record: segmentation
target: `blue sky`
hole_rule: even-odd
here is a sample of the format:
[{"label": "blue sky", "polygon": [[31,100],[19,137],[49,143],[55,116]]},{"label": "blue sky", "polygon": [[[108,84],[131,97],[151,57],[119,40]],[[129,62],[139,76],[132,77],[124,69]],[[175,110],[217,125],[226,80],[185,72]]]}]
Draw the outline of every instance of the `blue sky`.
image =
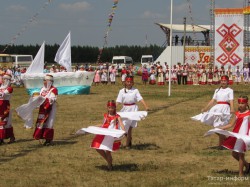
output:
[{"label": "blue sky", "polygon": [[[44,41],[48,44],[61,43],[64,39],[70,30],[71,34],[72,45],[84,45],[100,47],[103,45],[108,22],[108,16],[112,11],[113,0],[53,0],[45,7],[46,0],[1,0],[0,15],[0,44],[4,45],[13,41],[17,45],[21,44],[25,45],[32,44],[36,44],[40,45]],[[123,45],[136,45],[145,46],[147,37],[147,45],[151,44],[162,45],[165,40],[164,34],[158,26],[154,24],[155,22],[170,23],[170,0],[119,0],[112,23],[108,38],[108,46]],[[183,23],[183,17],[187,17],[187,22],[191,24],[190,17],[192,17],[195,24],[210,24],[210,17],[209,13],[210,5],[210,0],[191,0],[192,16],[189,11],[188,0],[173,0],[174,6],[173,23]],[[216,7],[242,7],[244,0],[215,0]],[[37,13],[38,15],[36,21],[28,22]],[[21,34],[14,41],[13,37],[19,33]]]}]

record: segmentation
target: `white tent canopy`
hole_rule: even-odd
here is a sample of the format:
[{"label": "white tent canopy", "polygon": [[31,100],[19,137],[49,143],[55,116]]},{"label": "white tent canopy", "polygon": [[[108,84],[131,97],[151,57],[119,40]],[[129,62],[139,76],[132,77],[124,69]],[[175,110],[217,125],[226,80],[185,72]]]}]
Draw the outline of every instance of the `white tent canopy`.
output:
[{"label": "white tent canopy", "polygon": [[[201,32],[210,30],[210,25],[192,25],[186,24],[186,32]],[[184,32],[184,24],[173,24],[172,26],[172,30],[175,31],[179,31]],[[154,24],[161,26],[159,27],[163,27],[169,29],[171,28],[171,24],[157,23]]]}]

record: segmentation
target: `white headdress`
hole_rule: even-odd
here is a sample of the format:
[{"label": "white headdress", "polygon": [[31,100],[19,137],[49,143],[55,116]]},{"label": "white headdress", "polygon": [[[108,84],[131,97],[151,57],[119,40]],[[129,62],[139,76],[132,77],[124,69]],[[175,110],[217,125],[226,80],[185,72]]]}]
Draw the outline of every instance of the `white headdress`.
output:
[{"label": "white headdress", "polygon": [[49,90],[53,83],[53,76],[49,74],[48,74],[44,77],[44,81],[45,79],[47,83],[46,90]]},{"label": "white headdress", "polygon": [[53,81],[53,76],[49,74],[46,74],[45,78],[43,79],[46,80]]}]

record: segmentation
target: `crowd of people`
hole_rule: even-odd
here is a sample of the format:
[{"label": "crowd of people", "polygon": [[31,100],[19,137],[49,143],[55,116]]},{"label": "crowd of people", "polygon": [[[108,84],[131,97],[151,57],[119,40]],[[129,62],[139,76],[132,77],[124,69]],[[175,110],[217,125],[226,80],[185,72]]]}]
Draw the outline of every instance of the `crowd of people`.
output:
[{"label": "crowd of people", "polygon": [[[183,64],[179,63],[171,67],[166,63],[162,65],[158,62],[154,64],[148,65],[136,66],[132,64],[123,64],[119,66],[117,65],[106,62],[107,63],[100,63],[93,66],[89,64],[81,65],[75,65],[73,71],[86,71],[95,72],[94,80],[93,81],[93,85],[97,85],[101,84],[106,85],[109,83],[111,84],[115,84],[119,76],[121,81],[124,85],[125,77],[130,76],[138,75],[142,76],[142,81],[145,86],[148,82],[151,85],[164,85],[168,84],[171,79],[171,84],[186,85],[215,85],[220,84],[220,77],[223,75],[227,75],[229,78],[229,84],[248,84],[250,81],[250,69],[249,64],[244,64],[243,67],[237,66],[232,68],[231,65],[223,66],[214,66],[207,64]],[[0,68],[0,75],[6,72],[12,76],[12,82],[18,86],[23,84],[21,78],[21,74],[26,72],[26,68],[15,67],[13,68]],[[62,66],[52,64],[51,66],[44,66],[44,73],[49,73],[66,72],[66,69]],[[0,77],[0,83],[1,81],[1,75]]]},{"label": "crowd of people", "polygon": [[171,84],[186,85],[216,85],[220,84],[220,77],[223,75],[227,75],[229,78],[229,84],[248,84],[250,81],[250,69],[247,63],[241,68],[237,65],[234,69],[229,65],[225,67],[223,66],[212,66],[208,64],[185,64],[183,65],[180,63],[173,65],[171,69],[168,64],[162,65],[158,62],[149,66],[145,65],[139,67],[131,64],[122,66],[121,70],[118,70],[117,66],[108,63],[97,65],[99,66],[89,68],[88,71],[95,71],[94,85],[98,85],[100,83],[104,84],[108,84],[109,81],[111,84],[115,84],[117,75],[121,77],[121,80],[124,84],[125,77],[128,76],[141,75],[143,84],[158,85],[163,85],[167,84],[171,80]]},{"label": "crowd of people", "polygon": [[[223,75],[227,75],[229,78],[229,83],[230,85],[234,83],[238,84],[242,83],[247,84],[250,82],[250,69],[248,64],[244,64],[243,69],[238,66],[232,68],[230,64],[226,67],[222,66],[221,67],[201,64],[185,64],[183,65],[179,63],[171,68],[165,63],[163,67],[160,63],[156,63],[156,65],[152,66],[150,70],[148,75],[149,79],[155,81],[157,76],[157,81],[158,85],[163,85],[171,80],[172,84],[197,85],[210,85],[214,84],[215,85],[220,84],[220,77]],[[145,70],[142,71],[145,72]]]}]

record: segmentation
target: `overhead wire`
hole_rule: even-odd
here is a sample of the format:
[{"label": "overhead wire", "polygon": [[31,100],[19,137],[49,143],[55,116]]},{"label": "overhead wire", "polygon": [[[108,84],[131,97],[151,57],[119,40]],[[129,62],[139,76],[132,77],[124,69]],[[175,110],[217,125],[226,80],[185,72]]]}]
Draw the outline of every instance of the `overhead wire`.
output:
[{"label": "overhead wire", "polygon": [[17,33],[16,35],[12,37],[11,41],[7,44],[6,45],[4,49],[2,50],[3,54],[9,47],[13,45],[16,41],[27,29],[33,22],[37,20],[38,16],[45,10],[52,1],[53,0],[46,0],[46,1],[38,11],[27,21]]}]

